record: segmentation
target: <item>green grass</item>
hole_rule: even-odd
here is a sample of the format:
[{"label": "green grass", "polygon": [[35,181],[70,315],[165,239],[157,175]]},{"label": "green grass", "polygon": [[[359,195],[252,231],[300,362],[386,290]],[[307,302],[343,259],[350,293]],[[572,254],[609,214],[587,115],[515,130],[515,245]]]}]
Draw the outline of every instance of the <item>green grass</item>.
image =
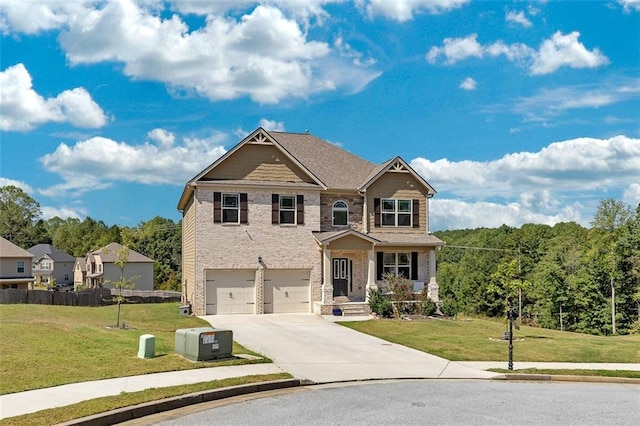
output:
[{"label": "green grass", "polygon": [[[501,339],[505,330],[505,322],[486,319],[466,319],[448,320],[405,321],[381,319],[359,322],[346,322],[341,325],[390,341],[410,347],[454,361],[505,361],[508,356],[508,341]],[[520,330],[514,329],[513,360],[534,362],[640,363],[640,335],[603,337],[522,326]]]},{"label": "green grass", "polygon": [[628,370],[596,370],[574,369],[561,370],[555,369],[544,369],[530,368],[528,369],[519,369],[515,370],[501,369],[488,369],[488,371],[500,373],[513,374],[530,374],[553,375],[587,376],[606,377],[620,377],[640,379],[640,371]]},{"label": "green grass", "polygon": [[[271,361],[267,359],[256,361],[237,359],[214,362],[192,362],[174,353],[175,329],[211,326],[207,322],[195,317],[179,315],[177,303],[160,304],[122,305],[121,318],[127,325],[127,329],[111,328],[116,322],[117,306],[110,306],[93,308],[40,305],[0,305],[0,335],[2,339],[0,346],[0,394],[10,393],[77,382],[169,371]],[[155,335],[155,357],[150,359],[137,358],[139,338],[143,333]],[[255,354],[234,342],[233,354]]]},{"label": "green grass", "polygon": [[292,378],[288,373],[248,376],[200,383],[196,384],[143,390],[139,392],[125,393],[116,396],[104,397],[59,408],[43,410],[38,412],[4,419],[0,420],[0,426],[35,426],[56,424],[120,408],[157,400],[225,387],[283,379]]}]

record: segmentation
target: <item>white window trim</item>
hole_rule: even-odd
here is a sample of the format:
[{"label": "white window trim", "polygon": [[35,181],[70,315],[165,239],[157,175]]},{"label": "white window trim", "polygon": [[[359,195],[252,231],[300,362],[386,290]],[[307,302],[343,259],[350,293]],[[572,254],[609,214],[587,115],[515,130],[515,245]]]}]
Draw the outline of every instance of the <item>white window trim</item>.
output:
[{"label": "white window trim", "polygon": [[[380,200],[380,225],[383,227],[393,227],[408,228],[413,227],[413,201],[410,199],[403,199],[385,198]],[[409,225],[399,225],[398,216],[401,214],[405,215],[408,214],[409,216]],[[409,211],[405,212],[400,212],[398,209],[398,204],[402,201],[408,202],[409,206]],[[392,225],[385,224],[383,219],[385,215],[394,215],[394,224]],[[394,207],[393,211],[385,211],[384,208],[385,201],[392,201]]]},{"label": "white window trim", "polygon": [[[240,224],[240,193],[221,193],[221,223],[226,224]],[[225,221],[225,210],[236,210],[237,214],[237,221]],[[225,197],[229,196],[235,196],[237,201],[236,207],[229,207],[224,205]]]},{"label": "white window trim", "polygon": [[[332,209],[332,226],[341,227],[347,227],[349,222],[348,218],[349,216],[349,211],[348,204],[342,200],[338,200],[333,204]],[[346,223],[344,224],[336,224],[335,221],[335,213],[336,211],[340,211],[340,212],[344,211],[346,214]],[[344,204],[344,208],[335,206],[340,203]]]},{"label": "white window trim", "polygon": [[[279,224],[285,226],[295,226],[297,223],[297,199],[296,195],[280,194],[278,202],[278,216]],[[282,217],[281,212],[285,211],[288,212],[293,211],[293,218],[292,222],[282,222]],[[293,208],[283,208],[282,203],[283,198],[293,198]]]},{"label": "white window trim", "polygon": [[[400,274],[398,272],[399,268],[408,268],[408,276],[405,276],[406,279],[410,279],[411,275],[411,267],[412,267],[411,263],[412,259],[411,252],[384,252],[383,257],[383,276],[387,271],[388,273],[387,269],[393,269],[393,273],[397,276]],[[394,263],[385,263],[385,255],[393,253],[394,259]],[[399,264],[399,258],[401,254],[407,255],[408,262],[405,264]]]}]

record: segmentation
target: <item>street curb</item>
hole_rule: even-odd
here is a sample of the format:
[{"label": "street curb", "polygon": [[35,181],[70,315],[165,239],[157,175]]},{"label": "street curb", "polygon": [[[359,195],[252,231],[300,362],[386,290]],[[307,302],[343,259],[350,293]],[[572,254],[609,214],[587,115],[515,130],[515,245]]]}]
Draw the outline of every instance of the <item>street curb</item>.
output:
[{"label": "street curb", "polygon": [[640,385],[640,379],[634,378],[617,377],[595,376],[554,375],[538,374],[508,373],[494,378],[491,380],[504,380],[527,381],[554,381],[565,382],[602,383],[629,384]]},{"label": "street curb", "polygon": [[59,426],[83,425],[98,426],[106,426],[124,422],[167,411],[185,407],[190,405],[213,401],[236,396],[260,392],[297,387],[302,385],[300,379],[285,379],[273,381],[234,386],[188,394],[176,397],[168,398],[127,407],[73,420],[59,424]]}]

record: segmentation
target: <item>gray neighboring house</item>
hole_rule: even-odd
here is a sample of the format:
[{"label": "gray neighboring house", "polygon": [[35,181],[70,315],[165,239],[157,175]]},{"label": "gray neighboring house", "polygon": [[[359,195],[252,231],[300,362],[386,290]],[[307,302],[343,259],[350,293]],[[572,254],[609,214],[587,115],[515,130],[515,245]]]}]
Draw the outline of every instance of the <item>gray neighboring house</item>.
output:
[{"label": "gray neighboring house", "polygon": [[[84,282],[87,288],[103,287],[113,288],[113,282],[120,280],[120,269],[116,263],[119,251],[123,245],[113,242],[104,247],[87,254],[84,259],[85,266],[84,277]],[[135,285],[134,290],[153,290],[153,266],[155,261],[133,250],[129,250],[128,258],[124,270],[125,278],[131,279]],[[83,272],[76,262],[76,275]]]},{"label": "gray neighboring house", "polygon": [[430,298],[439,303],[436,269],[437,248],[445,244],[429,232],[429,200],[437,192],[399,156],[380,164],[374,164],[310,134],[269,131],[258,128],[211,165],[187,182],[177,207],[182,213],[182,269],[183,301],[192,305],[196,315],[312,312],[318,314],[331,314],[335,308],[353,314],[367,312],[369,291],[383,285],[383,273],[402,275],[413,282],[415,291],[426,287]]},{"label": "gray neighboring house", "polygon": [[60,285],[73,285],[73,270],[75,258],[67,253],[49,244],[38,244],[26,250],[33,255],[32,268],[32,272],[35,278],[35,283],[50,286],[54,283]]},{"label": "gray neighboring house", "polygon": [[31,266],[33,255],[25,250],[5,239],[0,236],[0,288],[5,289],[10,288],[27,290],[32,285],[35,279],[32,274],[31,270]]}]

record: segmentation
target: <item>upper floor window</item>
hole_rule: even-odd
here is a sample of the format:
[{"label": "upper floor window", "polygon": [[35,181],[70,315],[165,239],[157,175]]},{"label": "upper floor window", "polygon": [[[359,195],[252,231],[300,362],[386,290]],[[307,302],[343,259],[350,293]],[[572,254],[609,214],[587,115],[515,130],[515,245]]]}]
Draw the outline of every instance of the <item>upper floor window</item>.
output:
[{"label": "upper floor window", "polygon": [[346,203],[342,201],[338,201],[333,204],[332,215],[333,219],[332,220],[333,226],[347,226],[348,216],[348,208]]},{"label": "upper floor window", "polygon": [[23,261],[17,261],[17,273],[24,273],[25,271],[25,262]]},{"label": "upper floor window", "polygon": [[40,268],[42,270],[51,270],[52,268],[51,262],[49,261],[43,261],[42,263],[41,261]]},{"label": "upper floor window", "polygon": [[214,212],[214,223],[240,224],[244,224],[248,223],[248,202],[247,193],[228,193],[214,192]]},{"label": "upper floor window", "polygon": [[382,199],[382,226],[412,227],[412,200],[386,199]]},{"label": "upper floor window", "polygon": [[286,195],[272,194],[272,224],[297,224],[299,225],[304,224],[304,199],[303,195]]},{"label": "upper floor window", "polygon": [[416,228],[420,226],[419,213],[420,207],[420,203],[418,199],[410,199],[374,198],[375,227],[412,227]]},{"label": "upper floor window", "polygon": [[240,207],[239,200],[239,193],[222,193],[222,223],[239,223],[239,211]]}]

